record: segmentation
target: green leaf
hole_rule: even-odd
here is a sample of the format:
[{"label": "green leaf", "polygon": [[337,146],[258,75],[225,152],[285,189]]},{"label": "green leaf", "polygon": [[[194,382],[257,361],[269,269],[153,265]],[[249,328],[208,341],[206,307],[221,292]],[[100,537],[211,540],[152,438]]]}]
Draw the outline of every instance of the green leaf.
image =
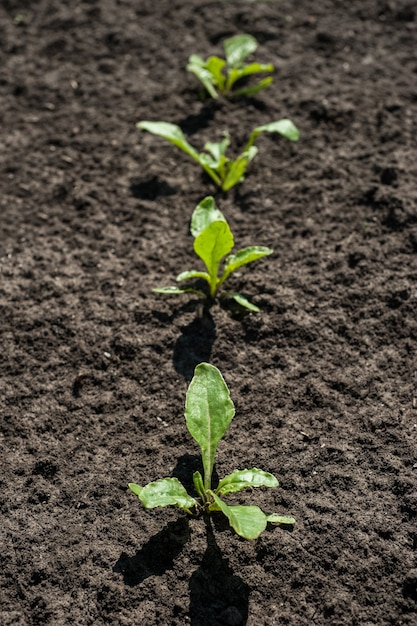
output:
[{"label": "green leaf", "polygon": [[205,158],[200,158],[200,154],[188,143],[180,127],[174,124],[163,122],[157,122],[144,121],[137,123],[137,127],[162,137],[175,145],[200,164],[202,167],[218,186],[222,182]]},{"label": "green leaf", "polygon": [[142,121],[136,124],[136,126],[141,129],[163,138],[172,143],[185,152],[195,160],[199,162],[199,154],[187,141],[180,127],[174,124],[163,122]]},{"label": "green leaf", "polygon": [[225,86],[225,82],[226,78],[223,73],[223,69],[227,63],[222,59],[216,56],[212,56],[207,59],[205,63],[205,67],[211,75],[211,79],[214,85],[216,85],[221,92],[223,92]]},{"label": "green leaf", "polygon": [[200,472],[196,471],[193,475],[193,480],[194,486],[198,495],[202,498],[205,499],[205,492],[204,488],[203,479]]},{"label": "green leaf", "polygon": [[226,157],[221,156],[219,160],[215,160],[211,155],[204,153],[200,153],[199,158],[199,163],[217,184],[220,185],[221,183],[220,171],[221,169],[227,161]]},{"label": "green leaf", "polygon": [[187,66],[187,70],[195,75],[200,81],[208,92],[211,97],[215,99],[218,99],[218,94],[213,84],[213,76],[211,72],[206,68],[206,64],[204,60],[197,55],[191,55]]},{"label": "green leaf", "polygon": [[261,533],[266,529],[267,523],[267,517],[259,507],[255,506],[228,505],[224,502],[214,493],[210,492],[216,504],[228,519],[230,524],[238,535],[249,540],[258,538]]},{"label": "green leaf", "polygon": [[288,119],[284,118],[283,119],[276,121],[257,127],[252,131],[246,148],[250,147],[259,135],[264,132],[277,133],[292,141],[298,141],[300,135],[299,131],[292,121]]},{"label": "green leaf", "polygon": [[192,65],[198,65],[196,66],[204,67],[205,63],[204,59],[201,56],[194,54],[190,56],[188,60],[188,63]]},{"label": "green leaf", "polygon": [[283,119],[260,126],[255,129],[256,132],[263,132],[278,133],[292,141],[297,141],[299,138],[299,131],[292,121],[288,119],[284,118]]},{"label": "green leaf", "polygon": [[[271,64],[265,64],[253,63],[247,65],[243,67],[237,68],[232,69],[229,73],[227,83],[227,88],[231,90],[235,82],[247,76],[259,73],[270,72],[274,71],[274,66]],[[270,77],[268,81],[272,82],[272,77]]]},{"label": "green leaf", "polygon": [[201,449],[204,472],[204,486],[206,490],[210,488],[215,456],[218,444],[223,437],[234,415],[235,410],[226,384],[219,370],[215,367],[207,363],[201,363],[195,369],[194,376],[188,388],[186,396],[185,413],[187,428]]},{"label": "green leaf", "polygon": [[227,295],[228,296],[235,300],[239,305],[247,309],[252,312],[256,312],[256,313],[260,312],[260,309],[241,294],[228,292]]},{"label": "green leaf", "polygon": [[209,224],[194,240],[194,251],[202,260],[206,265],[210,278],[210,293],[211,297],[215,297],[217,286],[217,280],[218,269],[222,258],[232,250],[234,243],[233,236],[226,221],[221,221],[217,220]]},{"label": "green leaf", "polygon": [[223,478],[220,482],[216,490],[216,495],[224,495],[241,491],[246,488],[251,487],[266,487],[273,488],[278,486],[278,481],[272,474],[258,469],[254,468],[249,470],[237,470]]},{"label": "green leaf", "polygon": [[199,157],[199,161],[202,167],[206,169],[207,172],[207,168],[213,171],[214,171],[218,168],[220,163],[214,159],[211,155],[203,153],[200,153]]},{"label": "green leaf", "polygon": [[225,192],[231,188],[241,181],[244,177],[248,163],[255,157],[258,151],[255,146],[251,146],[250,148],[246,150],[233,161],[229,164],[229,170],[222,185],[222,188]]},{"label": "green leaf", "polygon": [[223,141],[216,143],[211,142],[207,142],[204,146],[204,150],[210,154],[213,158],[216,163],[220,163],[222,159],[220,157],[224,157],[226,150],[230,143],[230,137],[229,133],[225,130]]},{"label": "green leaf", "polygon": [[128,486],[131,491],[136,495],[139,497],[141,492],[142,492],[143,487],[140,486],[140,485],[133,483],[129,483]]},{"label": "green leaf", "polygon": [[168,287],[153,288],[151,292],[167,295],[178,295],[188,293],[193,293],[198,295],[201,297],[206,298],[206,294],[199,290],[193,288],[189,288],[174,286],[166,286]]},{"label": "green leaf", "polygon": [[221,179],[217,172],[217,168],[221,165],[213,159],[209,154],[201,153],[198,156],[198,161],[201,166],[204,170],[212,179],[216,185],[221,186]]},{"label": "green leaf", "polygon": [[214,198],[212,196],[208,196],[201,201],[196,207],[192,216],[190,230],[193,237],[197,237],[209,224],[215,221],[226,221],[224,216],[216,206]]},{"label": "green leaf", "polygon": [[203,279],[207,281],[208,282],[210,282],[210,276],[205,272],[191,270],[189,271],[185,271],[179,274],[176,279],[179,282],[186,280],[195,279]]},{"label": "green leaf", "polygon": [[267,522],[270,523],[281,524],[290,525],[294,525],[296,522],[294,518],[290,516],[285,516],[274,514],[267,514]]},{"label": "green leaf", "polygon": [[227,64],[232,68],[239,67],[249,55],[256,51],[257,47],[257,42],[255,38],[248,34],[241,34],[228,39],[224,43],[224,47]]},{"label": "green leaf", "polygon": [[138,496],[145,508],[150,508],[170,506],[176,506],[187,511],[198,505],[197,501],[187,494],[186,490],[177,478],[164,478],[150,483],[143,487],[133,483],[129,483],[129,487],[134,494]]},{"label": "green leaf", "polygon": [[220,281],[221,285],[229,275],[239,268],[256,260],[265,256],[272,254],[273,250],[267,247],[261,246],[249,246],[239,251],[235,254],[229,256],[226,260],[223,274]]},{"label": "green leaf", "polygon": [[271,85],[273,81],[273,77],[266,77],[257,83],[253,85],[249,85],[249,86],[238,89],[233,92],[233,96],[237,96],[236,97],[245,95],[249,96],[254,95]]},{"label": "green leaf", "polygon": [[234,82],[244,77],[258,73],[273,72],[275,67],[271,64],[250,63],[240,68],[235,68],[230,71],[230,77],[234,76]]}]

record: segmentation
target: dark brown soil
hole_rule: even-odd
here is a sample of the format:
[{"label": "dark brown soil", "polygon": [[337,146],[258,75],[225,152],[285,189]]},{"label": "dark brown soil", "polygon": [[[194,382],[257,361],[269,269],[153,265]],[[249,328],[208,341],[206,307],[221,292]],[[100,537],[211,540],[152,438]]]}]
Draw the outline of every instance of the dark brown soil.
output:
[{"label": "dark brown soil", "polygon": [[[417,449],[416,298],[417,209],[416,204],[417,10],[413,2],[384,0],[250,1],[143,0],[2,0],[0,11],[0,138],[1,481],[1,625],[157,625],[414,626],[417,622]],[[187,481],[199,464],[197,448],[185,428],[183,413],[186,389],[196,364],[206,360],[221,368],[236,406],[236,419],[219,449],[217,474],[254,465],[275,473],[281,488],[244,494],[241,500],[297,518],[293,533],[274,527],[252,542],[241,540],[216,520],[211,530],[173,509],[145,511],[126,485],[174,475]],[[196,266],[188,222],[197,201],[212,193],[228,219],[239,247],[251,244],[271,246],[276,252],[231,279],[230,287],[248,295],[263,311],[240,318],[217,306],[198,319],[193,298],[165,298],[152,293],[151,287],[172,283],[179,272]],[[134,128],[140,118],[178,123],[197,148],[229,129],[237,151],[255,125],[290,116],[302,132],[297,145],[269,135],[258,139],[259,153],[245,182],[227,195],[218,193],[193,162],[166,142]],[[224,37],[250,31],[260,41],[257,60],[276,64],[274,85],[250,101],[212,103],[200,100],[196,80],[184,70],[190,53],[221,54]]]}]

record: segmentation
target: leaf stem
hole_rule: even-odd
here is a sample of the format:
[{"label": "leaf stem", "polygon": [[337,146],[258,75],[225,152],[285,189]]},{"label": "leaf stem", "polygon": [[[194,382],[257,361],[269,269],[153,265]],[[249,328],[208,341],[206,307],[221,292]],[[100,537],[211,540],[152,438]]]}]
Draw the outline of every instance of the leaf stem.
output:
[{"label": "leaf stem", "polygon": [[190,156],[195,159],[209,176],[210,176],[217,186],[221,186],[222,182],[219,176],[214,172],[212,168],[211,168],[200,159],[198,154],[197,158],[191,155]]}]

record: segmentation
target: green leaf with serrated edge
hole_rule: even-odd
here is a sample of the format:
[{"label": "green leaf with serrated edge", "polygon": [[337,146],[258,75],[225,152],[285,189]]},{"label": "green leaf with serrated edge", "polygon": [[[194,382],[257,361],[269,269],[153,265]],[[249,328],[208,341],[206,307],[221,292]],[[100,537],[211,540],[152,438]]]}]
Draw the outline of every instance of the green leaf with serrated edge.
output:
[{"label": "green leaf with serrated edge", "polygon": [[[267,517],[259,507],[255,506],[228,505],[219,498],[214,492],[210,491],[210,495],[214,498],[215,503],[229,520],[230,524],[238,535],[242,537],[250,540],[258,538],[261,533],[266,529],[267,523]],[[212,510],[210,506],[209,510]]]},{"label": "green leaf with serrated edge", "polygon": [[266,515],[267,521],[268,523],[281,524],[289,525],[293,525],[297,522],[296,521],[293,517],[289,516],[284,516],[276,514],[268,514]]},{"label": "green leaf with serrated edge", "polygon": [[271,85],[273,81],[272,77],[268,77],[263,79],[254,85],[247,86],[240,89],[236,89],[233,93],[233,97],[246,96],[251,96],[256,94]]},{"label": "green leaf with serrated edge", "polygon": [[160,136],[178,147],[195,160],[199,162],[199,154],[187,141],[180,127],[174,124],[163,122],[142,121],[137,123],[137,127],[143,130],[145,130],[155,135]]},{"label": "green leaf with serrated edge", "polygon": [[194,238],[198,236],[209,224],[215,221],[227,221],[222,213],[216,206],[214,198],[211,196],[207,196],[195,207],[191,220],[190,231]]},{"label": "green leaf with serrated edge", "polygon": [[231,255],[226,259],[223,273],[219,283],[219,286],[226,280],[229,275],[239,268],[258,259],[269,255],[273,253],[273,250],[267,247],[261,246],[251,246],[242,249],[235,254]]},{"label": "green leaf with serrated edge", "polygon": [[228,66],[232,68],[240,66],[246,58],[246,57],[256,51],[258,45],[256,39],[252,36],[248,34],[240,34],[225,40],[224,43],[224,47],[226,59]]},{"label": "green leaf with serrated edge", "polygon": [[224,221],[214,221],[207,226],[194,240],[194,251],[202,260],[206,266],[210,277],[210,296],[214,298],[216,293],[218,279],[217,276],[220,263],[223,257],[231,251],[234,244],[234,240],[228,224]]},{"label": "green leaf with serrated edge", "polygon": [[193,475],[193,480],[194,486],[198,495],[204,500],[205,500],[205,493],[203,479],[200,472],[196,471]]},{"label": "green leaf with serrated edge", "polygon": [[167,295],[178,295],[182,294],[191,293],[195,294],[203,298],[207,298],[205,293],[199,290],[193,288],[189,288],[174,286],[166,286],[168,287],[154,288],[153,287],[152,292]]},{"label": "green leaf with serrated edge", "polygon": [[[266,64],[252,63],[240,68],[235,68],[230,70],[227,81],[227,89],[232,89],[235,82],[245,77],[259,73],[270,72],[274,71],[274,66],[271,64]],[[272,76],[270,80],[272,83]]]},{"label": "green leaf with serrated edge", "polygon": [[246,149],[253,145],[254,142],[259,135],[264,132],[277,133],[288,139],[292,141],[298,141],[299,137],[299,131],[292,121],[284,117],[283,119],[276,121],[260,126],[256,127],[252,132],[249,139]]},{"label": "green leaf with serrated edge", "polygon": [[264,487],[273,488],[278,487],[278,481],[272,474],[256,468],[253,469],[237,470],[220,480],[219,484],[215,492],[218,495],[225,495],[229,493],[235,493],[241,491],[246,488],[253,487]]},{"label": "green leaf with serrated edge", "polygon": [[215,367],[207,363],[201,363],[195,369],[194,376],[187,390],[185,408],[185,415],[187,427],[191,435],[200,446],[204,471],[204,484],[205,490],[210,489],[215,456],[218,444],[224,435],[234,415],[235,410],[226,384],[219,370]]},{"label": "green leaf with serrated edge", "polygon": [[239,305],[247,309],[252,312],[259,313],[260,309],[241,294],[228,292],[227,294],[223,294],[221,295],[226,295],[231,298],[235,300]]},{"label": "green leaf with serrated edge", "polygon": [[176,279],[179,282],[186,280],[195,279],[203,279],[207,281],[208,282],[210,282],[210,276],[205,272],[190,270],[192,271],[185,271],[179,274]]},{"label": "green leaf with serrated edge", "polygon": [[197,501],[188,494],[183,486],[177,478],[164,478],[150,483],[143,487],[132,483],[128,484],[131,491],[137,495],[145,508],[150,508],[170,506],[176,506],[187,511],[198,505]]}]

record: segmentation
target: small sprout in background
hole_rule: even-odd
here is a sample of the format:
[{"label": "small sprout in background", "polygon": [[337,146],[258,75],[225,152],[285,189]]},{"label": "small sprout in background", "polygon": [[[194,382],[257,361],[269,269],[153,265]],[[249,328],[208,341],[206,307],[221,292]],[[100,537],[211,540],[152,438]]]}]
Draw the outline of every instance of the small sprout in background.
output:
[{"label": "small sprout in background", "polygon": [[18,13],[14,16],[13,21],[15,25],[24,25],[26,21],[26,18],[24,14],[22,13]]},{"label": "small sprout in background", "polygon": [[249,76],[261,73],[272,73],[275,67],[271,64],[251,63],[247,64],[243,63],[247,57],[255,52],[258,46],[256,39],[248,34],[240,34],[224,41],[225,59],[215,56],[211,56],[206,59],[194,54],[189,57],[187,70],[198,78],[212,98],[217,99],[220,95],[226,97],[253,96],[270,85],[273,79],[269,76],[252,85],[236,88],[237,81]]},{"label": "small sprout in background", "polygon": [[129,483],[129,489],[138,497],[145,508],[175,506],[194,516],[219,510],[227,517],[230,525],[238,535],[246,539],[255,539],[266,529],[267,523],[294,525],[294,518],[271,513],[265,513],[259,507],[229,504],[224,501],[224,496],[242,491],[246,488],[263,487],[276,488],[279,482],[272,474],[256,468],[234,471],[220,480],[215,489],[212,484],[212,476],[218,444],[225,434],[234,416],[235,410],[226,384],[219,370],[208,363],[202,363],[197,366],[186,395],[185,414],[187,429],[201,449],[203,475],[197,470],[193,475],[193,482],[197,497],[190,496],[177,478],[165,478],[150,483],[143,487],[133,483]]},{"label": "small sprout in background", "polygon": [[[258,259],[271,254],[274,250],[263,246],[252,246],[244,248],[234,254],[229,255],[234,246],[234,237],[224,216],[215,204],[214,198],[210,196],[203,199],[194,210],[191,221],[191,233],[194,238],[194,250],[196,254],[204,263],[207,271],[191,270],[180,273],[177,277],[178,282],[201,279],[207,283],[207,292],[191,287],[172,286],[152,289],[155,293],[170,294],[176,294],[193,293],[210,302],[216,299],[223,284],[230,275],[239,268]],[[231,292],[222,292],[219,298],[232,298],[241,306],[253,312],[259,312],[259,308],[250,302],[242,294]],[[219,268],[223,261],[223,268]]]},{"label": "small sprout in background", "polygon": [[227,131],[223,133],[223,140],[217,143],[207,142],[204,146],[204,151],[200,153],[188,143],[180,127],[174,124],[159,121],[155,122],[145,121],[138,122],[136,126],[141,129],[163,138],[175,145],[198,163],[211,178],[223,191],[227,191],[244,180],[247,167],[256,155],[259,149],[253,144],[262,132],[276,133],[291,141],[299,141],[299,131],[291,120],[284,118],[277,121],[256,127],[252,132],[242,152],[235,160],[226,156],[226,151],[230,143],[230,137]]}]

